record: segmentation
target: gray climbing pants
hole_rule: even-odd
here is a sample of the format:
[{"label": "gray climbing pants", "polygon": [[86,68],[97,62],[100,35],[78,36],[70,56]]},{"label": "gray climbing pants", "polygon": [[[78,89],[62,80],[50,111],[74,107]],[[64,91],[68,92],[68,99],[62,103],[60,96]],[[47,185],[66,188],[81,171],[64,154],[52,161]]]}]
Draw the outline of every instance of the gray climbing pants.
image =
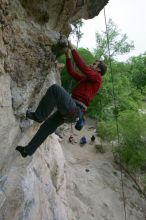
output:
[{"label": "gray climbing pants", "polygon": [[[77,106],[75,102],[72,98],[66,91],[64,88],[56,84],[55,84],[50,87],[49,88],[44,96],[40,102],[35,112],[35,115],[40,121],[44,122],[40,127],[36,134],[35,135],[25,148],[25,149],[28,154],[28,155],[32,155],[36,150],[50,134],[52,134],[57,128],[59,126],[65,122],[64,118],[67,118],[69,122],[70,121],[75,122],[76,119],[80,113],[81,109]],[[54,112],[50,117],[50,115],[56,106],[58,111]]]}]

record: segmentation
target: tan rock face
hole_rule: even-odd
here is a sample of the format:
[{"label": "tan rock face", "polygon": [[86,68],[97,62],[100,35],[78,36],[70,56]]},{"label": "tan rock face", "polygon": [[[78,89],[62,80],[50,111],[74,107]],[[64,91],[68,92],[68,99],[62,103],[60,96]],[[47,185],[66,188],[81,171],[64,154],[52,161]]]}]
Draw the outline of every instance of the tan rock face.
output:
[{"label": "tan rock face", "polygon": [[[107,0],[33,0],[0,0],[0,220],[89,220],[123,220],[124,213],[121,192],[120,172],[118,170],[116,177],[113,173],[114,168],[111,164],[108,154],[103,154],[99,158],[94,152],[95,149],[90,146],[81,149],[77,144],[72,146],[66,141],[63,142],[64,147],[63,152],[56,135],[54,134],[47,138],[47,139],[32,157],[24,159],[15,150],[16,145],[26,145],[37,130],[38,124],[32,124],[29,120],[25,120],[25,112],[28,107],[35,109],[41,98],[50,85],[54,83],[60,83],[60,74],[56,68],[54,62],[56,60],[55,55],[52,51],[57,44],[61,34],[65,34],[67,38],[70,31],[70,23],[79,18],[91,18],[98,14],[103,7],[107,2]],[[144,214],[145,204],[142,198],[140,198],[137,192],[132,190],[132,183],[125,177],[126,196],[127,220],[145,220]],[[69,130],[67,126],[67,131],[69,136]]]},{"label": "tan rock face", "polygon": [[52,219],[67,220],[67,212],[66,203],[67,203],[65,194],[66,190],[66,182],[64,170],[64,164],[65,162],[61,147],[56,137],[51,137],[53,138],[48,139],[36,153],[34,158],[29,158],[25,160],[19,156],[15,155],[8,172],[3,175],[0,180],[1,188],[0,212],[3,220],[13,219],[38,220],[46,219],[50,220]]},{"label": "tan rock face", "polygon": [[82,0],[63,0],[57,1],[45,0],[41,0],[43,1],[37,0],[38,1],[32,0],[31,3],[27,0],[20,0],[22,5],[30,16],[33,16],[34,20],[41,24],[47,23],[51,29],[59,31],[62,33],[67,34],[71,31],[70,30],[69,24],[74,21],[78,18],[86,18],[84,19],[92,18],[95,16],[97,16],[101,9],[107,4],[108,0],[101,0],[103,1],[97,0],[92,1],[90,0],[86,0],[88,1]]},{"label": "tan rock face", "polygon": [[34,100],[36,100],[39,92],[42,87],[47,75],[51,72],[55,61],[55,57],[51,50],[52,46],[56,45],[60,37],[60,34],[64,34],[68,35],[70,31],[70,23],[78,18],[90,18],[98,14],[100,10],[107,2],[107,0],[102,1],[98,0],[94,1],[77,1],[73,0],[69,1],[33,0],[31,2],[27,0],[17,0],[9,1],[3,0],[1,4],[1,16],[0,43],[1,46],[0,53],[2,60],[0,64],[0,69],[1,73],[5,72],[11,76],[12,88],[12,94],[13,108],[17,116],[23,115],[28,105],[32,105],[32,96]]},{"label": "tan rock face", "polygon": [[37,129],[39,125],[33,124],[25,120],[25,112],[28,107],[35,109],[40,99],[51,84],[56,83],[60,83],[60,78],[59,73],[54,64],[56,58],[52,51],[52,47],[57,44],[61,34],[68,36],[71,30],[70,23],[79,18],[91,18],[98,14],[101,9],[107,2],[107,0],[84,1],[78,0],[63,0],[59,1],[43,0],[0,0],[0,214],[3,220],[15,219],[28,220],[54,220],[70,220],[68,213],[68,203],[66,197],[66,184],[65,171],[64,167],[65,163],[61,148],[55,136],[49,137],[44,144],[32,158],[22,159],[15,149],[18,144],[26,145]]}]

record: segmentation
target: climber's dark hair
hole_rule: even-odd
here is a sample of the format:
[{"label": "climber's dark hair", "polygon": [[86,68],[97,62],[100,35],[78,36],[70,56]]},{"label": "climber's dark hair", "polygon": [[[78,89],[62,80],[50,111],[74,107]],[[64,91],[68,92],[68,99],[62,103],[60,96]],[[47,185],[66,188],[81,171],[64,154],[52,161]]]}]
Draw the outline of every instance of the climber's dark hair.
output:
[{"label": "climber's dark hair", "polygon": [[100,60],[96,60],[96,63],[98,61],[99,62],[98,67],[100,68],[100,72],[102,76],[105,75],[106,71],[107,71],[107,67],[105,63],[104,62]]}]

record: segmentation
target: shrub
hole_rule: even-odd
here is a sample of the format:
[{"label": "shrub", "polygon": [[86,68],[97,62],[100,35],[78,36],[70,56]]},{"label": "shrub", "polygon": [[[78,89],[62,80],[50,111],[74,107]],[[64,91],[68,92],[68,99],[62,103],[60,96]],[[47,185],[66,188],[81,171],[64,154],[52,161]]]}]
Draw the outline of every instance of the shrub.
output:
[{"label": "shrub", "polygon": [[116,139],[117,135],[117,129],[115,120],[103,121],[103,120],[97,123],[97,132],[98,136],[102,138],[103,140],[110,141]]},{"label": "shrub", "polygon": [[119,118],[118,117],[119,127],[121,140],[120,141],[120,146],[117,151],[121,157],[121,159],[131,167],[135,169],[139,168],[146,160],[146,145],[145,141],[146,135],[146,115],[141,113],[128,110],[127,110],[123,112],[121,112]]}]

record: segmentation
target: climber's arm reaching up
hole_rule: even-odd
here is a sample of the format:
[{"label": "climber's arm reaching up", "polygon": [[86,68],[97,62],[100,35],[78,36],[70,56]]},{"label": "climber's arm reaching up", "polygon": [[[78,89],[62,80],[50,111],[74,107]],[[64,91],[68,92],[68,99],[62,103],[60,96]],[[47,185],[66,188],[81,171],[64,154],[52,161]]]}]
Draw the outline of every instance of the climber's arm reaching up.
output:
[{"label": "climber's arm reaching up", "polygon": [[70,48],[73,58],[75,62],[75,63],[80,70],[84,75],[87,78],[92,81],[97,81],[101,82],[101,78],[100,74],[96,74],[98,73],[91,68],[91,67],[86,64],[78,52],[73,44],[69,41],[68,42],[68,47]]},{"label": "climber's arm reaching up", "polygon": [[85,79],[86,76],[82,75],[78,72],[74,70],[71,59],[71,54],[69,49],[68,48],[64,48],[64,50],[66,57],[66,67],[68,72],[76,81],[80,81],[84,79]]}]

